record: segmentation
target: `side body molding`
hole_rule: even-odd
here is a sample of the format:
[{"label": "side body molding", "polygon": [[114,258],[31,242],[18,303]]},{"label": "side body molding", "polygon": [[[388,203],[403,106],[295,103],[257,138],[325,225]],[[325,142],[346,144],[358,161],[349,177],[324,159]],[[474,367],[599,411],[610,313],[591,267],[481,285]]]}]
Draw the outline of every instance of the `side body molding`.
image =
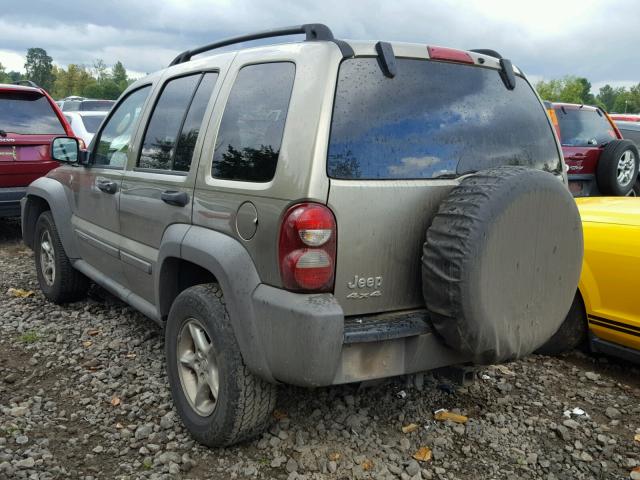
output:
[{"label": "side body molding", "polygon": [[31,210],[28,206],[30,197],[38,197],[46,201],[50,208],[60,237],[66,254],[69,258],[74,259],[79,257],[77,250],[73,233],[71,220],[72,214],[72,210],[64,186],[60,182],[55,179],[47,177],[40,177],[30,184],[27,190],[27,194],[22,201],[22,223],[23,237],[28,246],[32,246],[33,231],[29,231],[35,224],[36,218],[30,218]]},{"label": "side body molding", "polygon": [[157,262],[157,273],[154,277],[156,297],[156,304],[159,310],[159,318],[166,319],[174,293],[166,290],[163,286],[175,282],[162,282],[173,271],[168,260],[175,258],[185,260],[200,266],[213,274],[222,289],[233,329],[245,362],[252,372],[268,381],[274,381],[269,369],[258,331],[251,295],[260,283],[260,279],[250,256],[244,247],[236,240],[224,234],[197,226],[177,224],[171,226],[165,231]]}]

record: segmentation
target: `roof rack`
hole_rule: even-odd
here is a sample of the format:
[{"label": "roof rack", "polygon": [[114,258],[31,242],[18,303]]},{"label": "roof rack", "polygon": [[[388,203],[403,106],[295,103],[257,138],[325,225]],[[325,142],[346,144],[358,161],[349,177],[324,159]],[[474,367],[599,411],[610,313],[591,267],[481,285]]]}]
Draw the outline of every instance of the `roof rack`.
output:
[{"label": "roof rack", "polygon": [[469,51],[482,54],[494,57],[498,59],[502,59],[503,58],[501,54],[494,50],[490,49],[472,49]]},{"label": "roof rack", "polygon": [[168,66],[171,66],[190,61],[193,56],[226,46],[254,40],[299,34],[306,34],[305,41],[315,41],[319,40],[330,41],[336,43],[345,57],[353,56],[353,51],[349,45],[342,41],[335,39],[331,30],[325,24],[315,23],[273,29],[225,39],[206,45],[191,50],[187,50],[179,54]]},{"label": "roof rack", "polygon": [[19,80],[12,83],[15,85],[24,85],[36,88],[39,88],[39,86],[34,82],[30,80]]}]

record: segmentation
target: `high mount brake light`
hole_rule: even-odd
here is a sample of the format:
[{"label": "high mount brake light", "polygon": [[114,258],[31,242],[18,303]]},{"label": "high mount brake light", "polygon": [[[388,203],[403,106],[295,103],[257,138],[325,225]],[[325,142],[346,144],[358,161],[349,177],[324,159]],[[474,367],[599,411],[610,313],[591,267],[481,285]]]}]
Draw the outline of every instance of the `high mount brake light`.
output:
[{"label": "high mount brake light", "polygon": [[333,288],[335,268],[336,246],[336,224],[334,215],[329,208],[323,205],[312,203],[304,203],[292,206],[286,213],[281,226],[279,242],[279,261],[283,285],[288,290],[301,291],[326,292]]},{"label": "high mount brake light", "polygon": [[427,48],[430,59],[435,60],[442,60],[460,63],[471,64],[475,64],[474,60],[467,52],[460,50],[442,47],[436,47],[428,46]]}]

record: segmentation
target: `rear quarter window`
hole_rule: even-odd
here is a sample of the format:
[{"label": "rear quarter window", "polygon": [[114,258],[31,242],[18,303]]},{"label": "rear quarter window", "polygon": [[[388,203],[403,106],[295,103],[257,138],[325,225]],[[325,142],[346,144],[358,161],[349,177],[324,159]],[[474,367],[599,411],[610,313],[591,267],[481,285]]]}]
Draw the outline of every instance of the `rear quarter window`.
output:
[{"label": "rear quarter window", "polygon": [[295,65],[289,61],[244,66],[239,72],[230,94],[220,125],[212,165],[212,176],[221,179],[255,182],[267,182],[273,178],[277,165],[295,74]]},{"label": "rear quarter window", "polygon": [[8,92],[0,95],[0,129],[8,132],[20,134],[57,134],[66,135],[65,130],[48,99],[39,93]]},{"label": "rear quarter window", "polygon": [[554,136],[543,107],[530,86],[523,78],[517,77],[515,90],[508,90],[495,69],[451,63],[416,59],[398,59],[398,74],[393,78],[384,77],[376,58],[346,59],[340,66],[334,107],[327,163],[328,176],[340,179],[416,179],[454,177],[499,165],[522,165],[549,171],[561,171],[561,162]]}]

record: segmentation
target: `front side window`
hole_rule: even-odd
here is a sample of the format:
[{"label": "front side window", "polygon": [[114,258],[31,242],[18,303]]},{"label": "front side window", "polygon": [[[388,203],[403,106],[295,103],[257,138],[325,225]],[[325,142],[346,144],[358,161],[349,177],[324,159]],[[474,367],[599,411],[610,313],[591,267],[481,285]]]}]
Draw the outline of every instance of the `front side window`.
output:
[{"label": "front side window", "polygon": [[25,92],[9,92],[0,95],[0,130],[7,132],[26,135],[33,134],[56,134],[65,135],[65,130],[47,98],[39,93]]},{"label": "front side window", "polygon": [[612,126],[601,111],[588,108],[562,107],[556,107],[555,111],[559,126],[561,144],[565,146],[585,147],[601,145],[617,138]]},{"label": "front side window", "polygon": [[213,158],[212,177],[223,179],[256,182],[266,182],[271,180],[275,173],[283,135],[295,74],[295,65],[290,62],[278,62],[245,66],[239,72],[228,99],[219,130]]},{"label": "front side window", "polygon": [[461,64],[417,59],[397,59],[397,76],[393,78],[384,77],[376,58],[347,59],[340,65],[331,129],[327,166],[329,177],[341,179],[412,179],[449,178],[501,165],[523,165],[548,171],[560,172],[561,161],[552,131],[542,105],[527,82],[518,75],[514,91],[506,88],[497,70]]},{"label": "front side window", "polygon": [[126,163],[136,125],[150,91],[150,86],[145,86],[129,94],[117,107],[100,132],[96,141],[95,153],[92,164],[99,166],[123,167]]},{"label": "front side window", "polygon": [[138,164],[139,168],[180,171],[185,172],[190,168],[193,152],[205,111],[213,90],[218,73],[211,73],[203,74],[197,74],[177,78],[168,82],[162,92],[152,114],[145,134]]}]

